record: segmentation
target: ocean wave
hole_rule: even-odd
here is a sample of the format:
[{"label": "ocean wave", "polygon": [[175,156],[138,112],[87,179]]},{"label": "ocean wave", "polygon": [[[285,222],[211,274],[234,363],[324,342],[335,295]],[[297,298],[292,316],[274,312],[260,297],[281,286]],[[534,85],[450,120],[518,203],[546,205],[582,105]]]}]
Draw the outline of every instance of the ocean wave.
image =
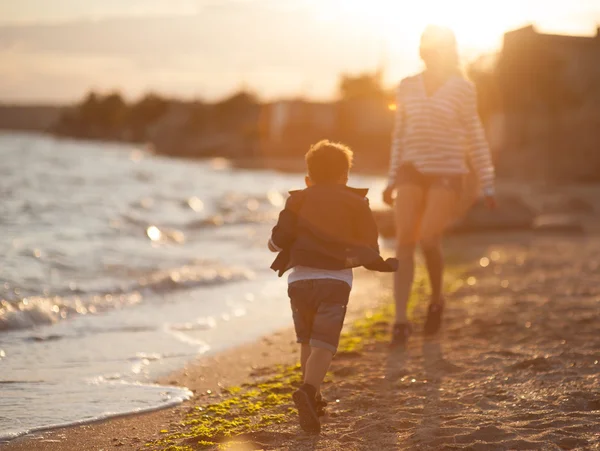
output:
[{"label": "ocean wave", "polygon": [[185,229],[199,229],[203,228],[236,225],[272,223],[276,218],[279,210],[285,202],[284,196],[279,191],[270,191],[263,195],[253,196],[244,195],[239,193],[228,193],[220,199],[216,201],[216,212],[197,220],[192,221],[185,225]]},{"label": "ocean wave", "polygon": [[276,214],[272,212],[252,212],[248,213],[242,214],[237,213],[229,214],[217,214],[201,220],[189,222],[184,228],[192,230],[215,227],[238,225],[259,224],[268,224],[273,222],[276,218]]},{"label": "ocean wave", "polygon": [[224,268],[209,266],[185,266],[175,270],[161,271],[139,278],[133,288],[140,290],[150,290],[156,293],[163,293],[177,290],[194,288],[204,286],[216,285],[243,280],[248,280],[254,277],[254,272],[241,268]]},{"label": "ocean wave", "polygon": [[[144,197],[131,202],[129,211],[123,212],[116,218],[111,221],[111,229],[133,229],[134,233],[147,235],[152,241],[170,243],[181,243],[185,241],[184,231],[215,227],[239,225],[271,223],[275,220],[279,211],[285,202],[285,196],[278,191],[270,190],[263,194],[257,195],[248,195],[232,192],[227,193],[216,199],[209,199],[205,201],[195,196],[183,199],[162,196]],[[181,220],[171,223],[156,222],[145,214],[151,210],[159,208],[160,201],[160,209],[169,208],[170,204],[177,205],[183,209],[184,215],[180,216]],[[193,214],[188,217],[186,212]]]},{"label": "ocean wave", "polygon": [[141,301],[141,294],[137,292],[126,294],[117,295],[107,294],[103,296],[94,296],[89,299],[84,299],[77,297],[30,297],[15,301],[0,300],[0,331],[32,328],[38,326],[49,325],[72,316],[79,315],[93,314],[113,308],[125,305],[132,305]]},{"label": "ocean wave", "polygon": [[168,324],[167,327],[171,330],[179,332],[200,331],[208,330],[212,329],[216,327],[216,320],[212,317],[207,317],[205,318],[198,318],[195,322],[191,322],[172,324]]},{"label": "ocean wave", "polygon": [[250,271],[238,268],[223,268],[210,266],[186,266],[175,269],[155,272],[140,277],[129,285],[118,289],[106,290],[100,294],[90,294],[86,296],[34,296],[16,300],[10,300],[4,299],[0,301],[0,331],[32,328],[38,326],[49,325],[68,318],[78,315],[96,314],[105,311],[139,304],[145,297],[155,294],[163,294],[175,291],[222,284],[251,279],[255,275]]},{"label": "ocean wave", "polygon": [[164,331],[169,334],[176,339],[188,345],[192,346],[197,347],[196,351],[198,355],[205,354],[211,349],[210,345],[203,340],[192,336],[182,331],[176,329],[167,324],[164,328]]}]

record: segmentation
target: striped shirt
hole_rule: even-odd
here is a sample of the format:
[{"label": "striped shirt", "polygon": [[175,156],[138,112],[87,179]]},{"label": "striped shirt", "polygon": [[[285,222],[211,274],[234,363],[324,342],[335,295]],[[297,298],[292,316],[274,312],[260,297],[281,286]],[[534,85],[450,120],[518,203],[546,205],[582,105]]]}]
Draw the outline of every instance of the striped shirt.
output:
[{"label": "striped shirt", "polygon": [[389,182],[390,187],[395,185],[398,171],[402,163],[412,163],[421,173],[428,174],[460,175],[469,173],[468,160],[476,172],[484,194],[491,195],[494,190],[494,171],[489,146],[477,110],[477,97],[474,84],[459,76],[452,77],[433,94],[429,96],[425,88],[423,73],[403,79],[397,90],[397,110],[392,143]]}]

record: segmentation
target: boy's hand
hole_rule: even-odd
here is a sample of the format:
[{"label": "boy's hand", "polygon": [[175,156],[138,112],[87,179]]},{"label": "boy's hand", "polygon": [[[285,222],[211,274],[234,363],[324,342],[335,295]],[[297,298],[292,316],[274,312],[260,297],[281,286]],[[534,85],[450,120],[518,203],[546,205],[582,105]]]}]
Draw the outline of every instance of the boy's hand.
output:
[{"label": "boy's hand", "polygon": [[395,187],[393,186],[388,186],[383,192],[382,198],[384,203],[388,205],[389,206],[393,206],[394,202]]}]

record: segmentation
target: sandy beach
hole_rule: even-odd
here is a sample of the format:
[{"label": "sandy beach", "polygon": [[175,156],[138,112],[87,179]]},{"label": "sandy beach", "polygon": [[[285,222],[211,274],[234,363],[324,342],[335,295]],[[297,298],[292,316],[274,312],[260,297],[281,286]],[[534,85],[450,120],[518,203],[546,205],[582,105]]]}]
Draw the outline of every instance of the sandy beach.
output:
[{"label": "sandy beach", "polygon": [[[173,409],[32,435],[9,443],[3,450],[45,450],[169,449],[174,450],[227,449],[362,450],[378,449],[421,450],[466,449],[473,450],[600,450],[600,337],[597,324],[600,305],[600,236],[512,234],[453,237],[447,245],[447,255],[461,275],[452,285],[444,331],[437,340],[424,341],[418,331],[425,307],[424,283],[417,284],[414,317],[418,329],[407,350],[391,352],[386,345],[389,317],[389,278],[360,276],[348,322],[348,332],[359,338],[336,357],[324,395],[330,402],[321,437],[309,437],[300,431],[285,399],[292,387],[282,389],[283,403],[260,409],[259,421],[244,427],[243,437],[212,437],[220,446],[193,434],[198,407],[221,405],[277,378],[276,374],[297,361],[292,330],[286,330],[248,345],[196,362],[161,382],[189,387],[196,394],[192,400]],[[236,417],[235,410],[220,414],[225,418]],[[237,395],[226,387],[240,387]],[[277,419],[267,423],[263,418]]]},{"label": "sandy beach", "polygon": [[[560,451],[600,451],[600,0],[499,2],[430,0],[426,2],[286,0],[7,1],[1,2],[0,110],[0,451],[387,451]],[[326,349],[300,347],[298,337]]]}]

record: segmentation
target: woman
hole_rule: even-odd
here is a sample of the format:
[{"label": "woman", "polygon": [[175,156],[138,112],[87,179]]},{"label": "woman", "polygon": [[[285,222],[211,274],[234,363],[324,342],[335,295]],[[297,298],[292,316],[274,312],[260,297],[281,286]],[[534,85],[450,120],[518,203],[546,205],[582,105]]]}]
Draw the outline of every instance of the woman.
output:
[{"label": "woman", "polygon": [[397,112],[393,138],[388,186],[383,194],[384,202],[390,205],[395,204],[397,258],[400,264],[394,280],[394,294],[396,306],[396,320],[393,330],[392,346],[404,345],[413,330],[407,318],[407,305],[414,277],[414,256],[416,244],[420,244],[425,259],[431,286],[431,298],[424,329],[426,335],[436,334],[440,329],[444,307],[443,284],[443,262],[441,239],[446,226],[457,215],[464,178],[471,166],[476,173],[488,207],[494,208],[494,171],[489,149],[478,113],[475,86],[461,75],[456,38],[452,31],[442,27],[428,26],[421,37],[420,54],[425,66],[423,73],[402,80],[397,90]]}]

